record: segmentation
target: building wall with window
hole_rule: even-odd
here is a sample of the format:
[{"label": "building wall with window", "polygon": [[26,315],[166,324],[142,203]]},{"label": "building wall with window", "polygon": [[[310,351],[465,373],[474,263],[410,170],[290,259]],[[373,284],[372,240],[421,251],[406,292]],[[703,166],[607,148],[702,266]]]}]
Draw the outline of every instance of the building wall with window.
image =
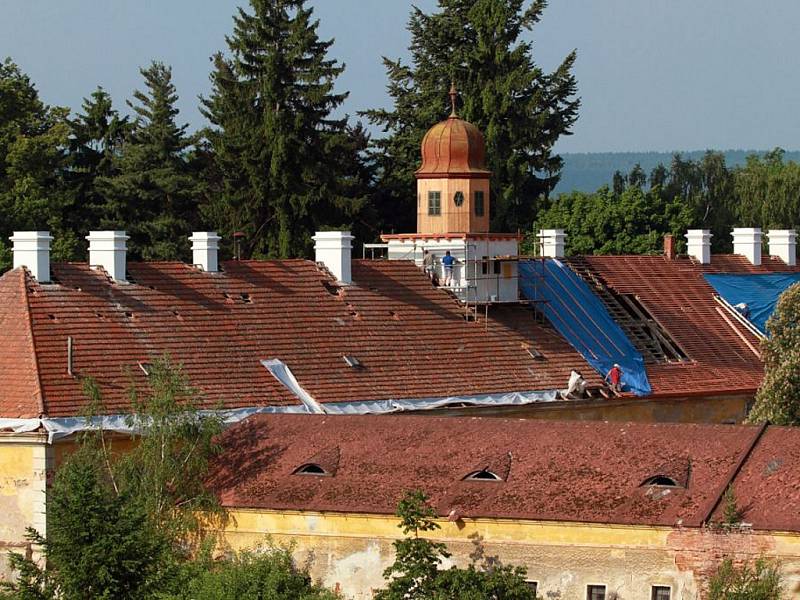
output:
[{"label": "building wall with window", "polygon": [[[441,566],[498,563],[525,566],[529,580],[536,583],[539,595],[548,599],[568,600],[597,599],[652,600],[686,600],[703,598],[703,583],[717,566],[721,556],[731,555],[743,560],[765,555],[779,558],[786,576],[786,592],[800,590],[800,535],[785,533],[756,533],[728,534],[697,529],[546,522],[494,519],[466,519],[453,522],[442,519],[438,530],[431,537],[446,543],[453,556]],[[313,577],[332,589],[338,589],[347,599],[368,600],[374,591],[384,586],[382,571],[394,561],[393,541],[400,536],[396,518],[386,515],[346,514],[238,509],[232,512],[231,524],[225,532],[225,540],[231,549],[253,548],[265,543],[268,535],[274,542],[292,544],[298,563],[309,565]]]},{"label": "building wall with window", "polygon": [[[489,231],[489,180],[473,178],[433,178],[419,180],[417,188],[417,233],[484,233]],[[482,204],[476,208],[476,191],[482,195]]]}]

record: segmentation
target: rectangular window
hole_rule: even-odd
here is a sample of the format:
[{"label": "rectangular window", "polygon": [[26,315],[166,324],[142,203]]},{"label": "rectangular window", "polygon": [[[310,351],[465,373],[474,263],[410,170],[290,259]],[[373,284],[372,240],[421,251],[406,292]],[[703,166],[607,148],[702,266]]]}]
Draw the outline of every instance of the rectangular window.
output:
[{"label": "rectangular window", "polygon": [[606,594],[606,586],[602,585],[587,585],[587,600],[605,600]]},{"label": "rectangular window", "polygon": [[652,586],[652,590],[651,597],[652,600],[671,600],[671,588],[668,586]]},{"label": "rectangular window", "polygon": [[488,256],[483,256],[482,259],[481,263],[482,267],[482,274],[484,275],[488,274],[488,270],[489,258]]},{"label": "rectangular window", "polygon": [[441,192],[437,191],[428,191],[428,215],[432,216],[441,214]]},{"label": "rectangular window", "polygon": [[484,202],[484,191],[475,191],[474,196],[474,200],[475,216],[479,217],[484,216],[484,209],[485,211]]},{"label": "rectangular window", "polygon": [[498,276],[501,272],[501,261],[497,260],[493,261],[493,273]]},{"label": "rectangular window", "polygon": [[533,596],[537,596],[538,590],[538,582],[536,581],[526,581],[526,583]]}]

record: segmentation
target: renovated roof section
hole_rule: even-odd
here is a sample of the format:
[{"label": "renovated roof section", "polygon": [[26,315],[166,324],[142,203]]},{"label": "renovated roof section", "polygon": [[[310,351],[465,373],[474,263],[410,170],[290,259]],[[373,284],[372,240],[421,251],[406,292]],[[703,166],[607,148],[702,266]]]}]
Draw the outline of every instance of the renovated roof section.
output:
[{"label": "renovated roof section", "polygon": [[606,286],[614,292],[633,296],[686,356],[685,360],[669,362],[648,362],[647,371],[654,395],[695,395],[735,392],[752,393],[759,387],[763,374],[763,364],[753,350],[759,348],[759,340],[742,326],[736,324],[714,300],[715,290],[703,278],[703,273],[757,273],[799,271],[771,257],[765,257],[762,266],[756,267],[739,255],[713,255],[711,264],[703,265],[687,257],[681,257],[671,260],[663,256],[587,256],[568,259],[570,266],[584,277]]},{"label": "renovated roof section", "polygon": [[[226,507],[392,515],[405,490],[422,489],[429,495],[438,515],[445,516],[455,509],[466,518],[477,517],[691,527],[703,524],[731,480],[741,506],[746,508],[743,518],[755,528],[800,531],[799,494],[795,484],[800,476],[800,430],[788,428],[745,426],[555,422],[485,418],[450,418],[427,416],[373,416],[256,415],[226,431],[220,439],[224,451],[212,468],[209,483]],[[291,477],[288,473],[307,461],[309,455],[336,444],[340,451],[337,471],[334,477],[316,478]],[[488,457],[508,457],[509,465],[502,481],[464,481],[464,475],[486,467]],[[663,475],[666,467],[679,487],[641,486],[648,478]]]},{"label": "renovated roof section", "polygon": [[[192,385],[202,393],[207,407],[299,406],[299,400],[262,366],[261,360],[278,358],[289,366],[302,387],[319,403],[444,397],[565,388],[571,369],[583,370],[593,384],[601,384],[580,356],[549,328],[536,324],[531,313],[520,308],[491,311],[488,323],[465,321],[463,308],[409,262],[353,261],[354,285],[341,287],[311,260],[227,261],[223,273],[208,273],[179,262],[128,263],[128,283],[112,282],[105,272],[74,263],[52,265],[53,283],[41,285],[19,268],[0,277],[0,321],[3,325],[4,346],[0,351],[0,366],[5,374],[4,389],[0,389],[0,417],[66,417],[79,415],[86,400],[81,387],[89,375],[101,386],[108,413],[126,413],[130,405],[127,392],[131,384],[144,386],[147,376],[141,366],[165,354],[183,365]],[[73,377],[67,373],[67,337],[73,337]],[[363,366],[351,369],[342,356],[355,356]],[[545,357],[535,362],[527,351],[530,346]]]}]

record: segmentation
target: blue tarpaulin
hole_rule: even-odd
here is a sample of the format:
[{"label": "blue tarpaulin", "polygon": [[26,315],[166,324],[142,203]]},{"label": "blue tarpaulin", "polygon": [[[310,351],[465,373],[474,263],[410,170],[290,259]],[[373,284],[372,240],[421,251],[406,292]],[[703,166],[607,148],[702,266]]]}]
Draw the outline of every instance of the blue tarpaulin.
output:
[{"label": "blue tarpaulin", "polygon": [[726,302],[734,306],[741,303],[746,304],[749,311],[748,318],[762,333],[766,333],[766,322],[773,312],[780,295],[793,284],[800,282],[800,273],[771,273],[769,274],[707,274],[703,276]]},{"label": "blue tarpaulin", "polygon": [[642,396],[650,394],[651,390],[642,356],[628,339],[623,331],[609,314],[602,302],[582,279],[563,263],[555,259],[545,259],[541,261],[521,261],[519,265],[520,288],[523,295],[529,300],[540,300],[537,306],[560,334],[581,354],[592,367],[604,376],[616,362],[623,370],[623,390]]}]

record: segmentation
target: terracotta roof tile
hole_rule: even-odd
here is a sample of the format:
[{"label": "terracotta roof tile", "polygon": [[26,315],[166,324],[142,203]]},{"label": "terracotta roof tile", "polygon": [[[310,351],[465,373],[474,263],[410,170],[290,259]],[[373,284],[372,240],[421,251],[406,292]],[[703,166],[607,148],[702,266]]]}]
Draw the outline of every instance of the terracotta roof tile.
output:
[{"label": "terracotta roof tile", "polygon": [[[111,282],[105,273],[81,264],[54,264],[52,284],[29,282],[27,295],[46,415],[53,417],[78,415],[85,401],[81,382],[86,375],[95,378],[102,389],[108,412],[124,412],[130,407],[126,391],[130,385],[145,385],[145,375],[137,365],[166,354],[182,365],[192,384],[203,393],[206,406],[240,407],[299,403],[259,362],[264,359],[279,358],[288,364],[303,387],[320,402],[354,401],[451,396],[563,388],[572,369],[590,370],[581,357],[550,329],[534,323],[532,314],[521,309],[492,309],[488,323],[466,322],[459,304],[408,262],[353,261],[354,285],[341,288],[312,262],[301,260],[227,262],[221,274],[204,273],[191,266],[178,262],[128,263],[129,283]],[[3,289],[17,290],[0,309],[1,318],[12,320],[27,309],[18,274],[3,275]],[[37,373],[32,364],[14,371],[15,386],[31,387],[25,379]],[[66,339],[73,337],[75,378],[67,374]],[[356,355],[364,368],[352,369],[343,361],[343,355]],[[30,414],[8,402],[2,416]],[[525,349],[526,344],[543,353],[545,360],[534,361]],[[587,376],[594,383],[601,383],[596,373]]]},{"label": "terracotta roof tile", "polygon": [[[588,256],[569,260],[574,264],[585,265],[612,289],[621,294],[634,294],[661,326],[689,357],[689,362],[648,364],[647,369],[654,396],[744,392],[753,392],[760,384],[763,374],[762,362],[718,312],[718,305],[713,298],[716,292],[703,278],[705,272],[760,273],[779,271],[797,271],[797,267],[789,267],[777,259],[766,256],[761,267],[755,267],[740,255],[713,255],[711,265],[702,265],[686,257],[669,260],[662,256]],[[740,326],[739,331],[756,349],[760,341]]]},{"label": "terracotta roof tile", "polygon": [[[632,424],[534,421],[490,418],[445,418],[426,416],[370,416],[258,415],[230,429],[221,436],[223,453],[214,465],[208,481],[227,507],[392,514],[401,495],[409,489],[424,489],[441,516],[456,507],[463,516],[631,524],[699,526],[757,433],[758,427],[678,424]],[[735,486],[742,503],[753,502],[747,516],[756,528],[800,530],[797,491],[800,431],[771,427],[746,463]],[[334,445],[340,450],[335,477],[301,477],[291,474],[312,455]],[[505,482],[462,482],[470,472],[511,454]],[[685,487],[668,488],[641,486],[650,477],[663,474],[666,465]]]},{"label": "terracotta roof tile", "polygon": [[30,281],[24,269],[15,269],[0,277],[0,362],[0,370],[3,374],[3,383],[0,387],[0,417],[21,418],[34,418],[40,416],[43,411],[36,352],[34,348],[27,289]]}]

